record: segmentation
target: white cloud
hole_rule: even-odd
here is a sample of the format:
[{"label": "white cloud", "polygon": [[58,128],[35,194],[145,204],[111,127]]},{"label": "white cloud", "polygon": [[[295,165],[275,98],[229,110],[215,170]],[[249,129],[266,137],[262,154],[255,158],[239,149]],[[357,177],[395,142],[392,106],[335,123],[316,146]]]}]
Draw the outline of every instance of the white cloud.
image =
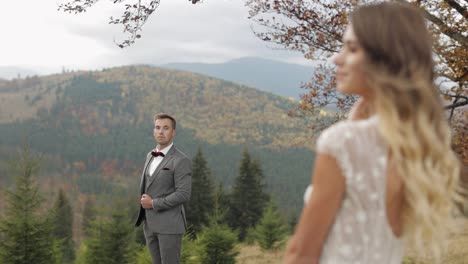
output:
[{"label": "white cloud", "polygon": [[107,0],[102,0],[83,14],[74,15],[57,11],[58,3],[65,3],[65,0],[24,0],[22,1],[5,1],[0,11],[0,20],[3,36],[9,41],[3,41],[0,51],[0,65],[32,67],[41,72],[59,71],[64,67],[71,69],[96,69],[102,67],[141,63],[150,64],[162,64],[172,62],[220,62],[241,57],[253,56],[304,64],[309,63],[298,53],[270,49],[268,45],[255,37],[250,28],[251,22],[247,19],[248,13],[243,0],[207,0],[194,6],[187,0],[161,0],[161,4],[151,16],[143,29],[142,38],[129,48],[119,49],[112,40],[120,41],[125,38],[121,26],[108,24],[110,16],[119,17],[124,9]]}]

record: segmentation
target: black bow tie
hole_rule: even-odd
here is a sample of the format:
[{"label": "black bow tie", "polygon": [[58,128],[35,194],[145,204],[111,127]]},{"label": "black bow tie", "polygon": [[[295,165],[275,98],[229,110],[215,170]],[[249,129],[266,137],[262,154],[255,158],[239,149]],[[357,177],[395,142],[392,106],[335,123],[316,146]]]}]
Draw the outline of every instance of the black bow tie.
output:
[{"label": "black bow tie", "polygon": [[165,154],[161,152],[157,151],[159,152],[152,151],[151,154],[153,157],[159,157],[157,156],[165,157]]}]

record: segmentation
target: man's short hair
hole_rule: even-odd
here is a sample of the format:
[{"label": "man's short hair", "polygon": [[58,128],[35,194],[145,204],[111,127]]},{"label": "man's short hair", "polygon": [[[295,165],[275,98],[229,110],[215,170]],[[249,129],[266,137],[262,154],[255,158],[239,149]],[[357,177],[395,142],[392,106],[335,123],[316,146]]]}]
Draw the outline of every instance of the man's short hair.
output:
[{"label": "man's short hair", "polygon": [[159,113],[154,116],[154,121],[155,121],[159,119],[170,119],[172,122],[173,129],[176,129],[176,122],[175,118],[174,118],[171,116],[165,113]]}]

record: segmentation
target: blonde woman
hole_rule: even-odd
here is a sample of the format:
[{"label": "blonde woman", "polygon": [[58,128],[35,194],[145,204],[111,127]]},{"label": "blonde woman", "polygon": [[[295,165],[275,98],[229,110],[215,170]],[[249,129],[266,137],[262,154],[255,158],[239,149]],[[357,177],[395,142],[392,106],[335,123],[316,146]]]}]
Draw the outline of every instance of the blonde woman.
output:
[{"label": "blonde woman", "polygon": [[424,19],[418,10],[406,5],[385,2],[357,8],[350,16],[350,22],[343,37],[343,49],[333,58],[336,65],[337,88],[341,93],[359,95],[360,99],[351,112],[348,120],[337,123],[324,131],[317,141],[317,157],[312,179],[314,188],[307,200],[294,235],[287,248],[284,264],[325,264],[358,263],[401,264],[405,245],[413,244],[439,257],[442,244],[451,224],[459,179],[459,163],[450,145],[450,131],[437,90],[433,83],[434,73],[430,37],[426,29]]}]

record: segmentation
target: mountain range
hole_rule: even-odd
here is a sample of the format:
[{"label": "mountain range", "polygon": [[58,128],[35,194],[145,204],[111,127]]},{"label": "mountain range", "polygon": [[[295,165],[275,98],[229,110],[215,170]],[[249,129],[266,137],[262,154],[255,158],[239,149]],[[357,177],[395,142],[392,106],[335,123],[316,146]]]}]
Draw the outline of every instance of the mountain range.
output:
[{"label": "mountain range", "polygon": [[[253,57],[245,57],[221,63],[172,63],[160,65],[154,65],[152,66],[191,72],[226,80],[241,84],[278,95],[298,99],[300,95],[307,92],[300,88],[301,84],[310,80],[314,70],[312,66],[306,66]],[[34,70],[24,67],[4,66],[0,66],[0,78],[10,80],[17,78],[31,77],[35,75],[40,75],[41,69]]]},{"label": "mountain range", "polygon": [[8,79],[19,78],[28,76],[32,76],[36,74],[36,72],[27,68],[14,66],[0,66],[0,79]]},{"label": "mountain range", "polygon": [[213,64],[201,63],[173,63],[161,65],[162,67],[193,72],[235,82],[286,97],[299,98],[299,95],[305,93],[301,88],[301,83],[309,81],[313,73],[314,69],[310,66],[304,66],[296,64],[291,64],[277,61],[251,57],[247,57],[229,61],[224,63]]}]

